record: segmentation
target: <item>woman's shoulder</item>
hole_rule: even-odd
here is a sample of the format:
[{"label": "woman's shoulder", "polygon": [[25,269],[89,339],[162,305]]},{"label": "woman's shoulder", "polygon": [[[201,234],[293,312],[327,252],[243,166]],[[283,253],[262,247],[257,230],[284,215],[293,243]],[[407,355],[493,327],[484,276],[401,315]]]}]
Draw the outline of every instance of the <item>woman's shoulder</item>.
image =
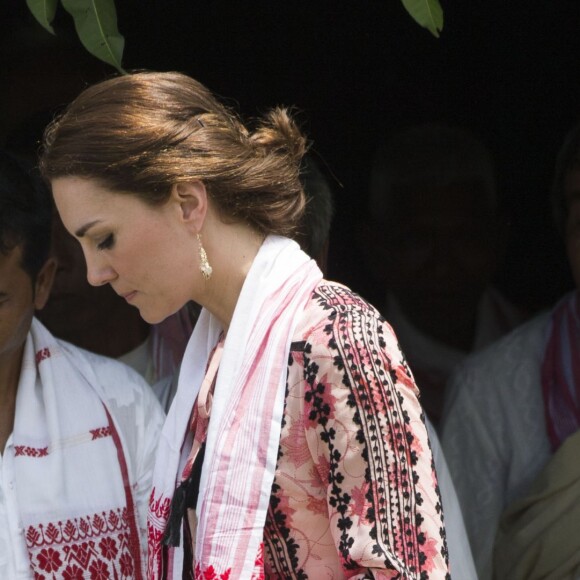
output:
[{"label": "woman's shoulder", "polygon": [[351,319],[352,320],[368,317],[384,321],[379,311],[361,296],[348,287],[338,282],[322,279],[313,291],[305,307],[301,322],[307,326],[320,322]]},{"label": "woman's shoulder", "polygon": [[362,350],[378,348],[394,359],[401,358],[400,350],[392,329],[378,310],[362,297],[346,286],[340,283],[323,279],[312,292],[294,333],[293,340],[295,344],[309,345],[309,350],[316,351],[346,347]]}]

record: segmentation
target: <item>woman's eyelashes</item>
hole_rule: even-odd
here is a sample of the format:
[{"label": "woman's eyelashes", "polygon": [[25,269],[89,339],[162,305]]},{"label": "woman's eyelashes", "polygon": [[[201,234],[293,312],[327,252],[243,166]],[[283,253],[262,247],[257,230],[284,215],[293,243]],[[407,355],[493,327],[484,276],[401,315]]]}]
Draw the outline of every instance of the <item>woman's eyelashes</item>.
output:
[{"label": "woman's eyelashes", "polygon": [[115,240],[114,241],[114,236],[113,234],[109,234],[104,240],[99,243],[98,243],[97,247],[99,250],[103,250],[110,249],[113,247]]}]

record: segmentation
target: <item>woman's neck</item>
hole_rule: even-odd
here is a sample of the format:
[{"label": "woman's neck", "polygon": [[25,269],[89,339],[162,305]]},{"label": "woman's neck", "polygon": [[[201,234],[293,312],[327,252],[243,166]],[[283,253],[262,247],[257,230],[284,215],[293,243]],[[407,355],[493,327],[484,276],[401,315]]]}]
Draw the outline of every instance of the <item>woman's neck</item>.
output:
[{"label": "woman's neck", "polygon": [[215,218],[207,229],[208,233],[204,233],[202,240],[210,264],[213,270],[210,280],[204,283],[201,298],[194,300],[199,302],[213,314],[222,324],[225,331],[227,331],[245,280],[253,262],[264,240],[264,236],[245,224],[225,224]]}]

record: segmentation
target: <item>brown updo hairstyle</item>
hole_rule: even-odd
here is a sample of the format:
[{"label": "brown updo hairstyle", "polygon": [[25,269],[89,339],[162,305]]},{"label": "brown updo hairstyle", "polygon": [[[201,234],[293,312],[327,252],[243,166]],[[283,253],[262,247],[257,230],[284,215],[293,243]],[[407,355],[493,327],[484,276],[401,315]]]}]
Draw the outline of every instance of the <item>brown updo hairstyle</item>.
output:
[{"label": "brown updo hairstyle", "polygon": [[304,210],[305,198],[299,177],[301,160],[307,149],[307,142],[286,109],[276,108],[265,115],[250,132],[236,114],[222,103],[202,84],[183,74],[174,72],[139,72],[109,79],[87,88],[46,128],[40,160],[41,173],[48,181],[60,177],[73,176],[93,179],[112,191],[133,194],[152,205],[162,204],[168,199],[172,185],[199,179],[205,184],[209,196],[221,217],[234,221],[244,221],[261,233],[293,236]]}]

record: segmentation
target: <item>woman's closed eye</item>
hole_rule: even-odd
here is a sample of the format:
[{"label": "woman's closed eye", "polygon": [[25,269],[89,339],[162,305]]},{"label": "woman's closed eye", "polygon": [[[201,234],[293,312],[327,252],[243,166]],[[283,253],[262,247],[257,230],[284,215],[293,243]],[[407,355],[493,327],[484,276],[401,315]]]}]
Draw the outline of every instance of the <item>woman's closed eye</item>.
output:
[{"label": "woman's closed eye", "polygon": [[113,234],[109,234],[106,238],[99,243],[98,243],[97,247],[99,250],[103,250],[110,249],[113,247],[115,241],[114,236]]}]

